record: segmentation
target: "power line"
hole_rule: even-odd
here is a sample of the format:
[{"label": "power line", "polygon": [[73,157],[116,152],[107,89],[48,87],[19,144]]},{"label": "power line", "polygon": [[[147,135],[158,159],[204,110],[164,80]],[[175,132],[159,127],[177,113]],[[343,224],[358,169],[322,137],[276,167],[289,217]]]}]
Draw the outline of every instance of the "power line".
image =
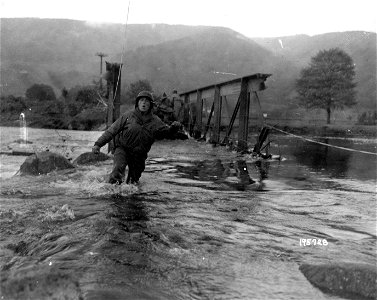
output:
[{"label": "power line", "polygon": [[322,145],[329,147],[340,149],[353,152],[356,152],[360,153],[373,155],[377,156],[377,153],[359,150],[348,148],[332,145],[325,143],[317,141],[300,136],[293,134],[277,128],[271,125],[266,124],[265,126],[288,135],[305,140],[309,142],[310,142]]},{"label": "power line", "polygon": [[120,69],[118,75],[118,77],[116,85],[115,92],[113,96],[114,100],[116,95],[120,80],[121,73],[121,69],[123,64],[123,57],[125,52],[127,39],[127,32],[128,22],[130,7],[130,0],[129,0],[128,4],[127,15],[126,21],[125,28],[124,42],[121,56]]}]

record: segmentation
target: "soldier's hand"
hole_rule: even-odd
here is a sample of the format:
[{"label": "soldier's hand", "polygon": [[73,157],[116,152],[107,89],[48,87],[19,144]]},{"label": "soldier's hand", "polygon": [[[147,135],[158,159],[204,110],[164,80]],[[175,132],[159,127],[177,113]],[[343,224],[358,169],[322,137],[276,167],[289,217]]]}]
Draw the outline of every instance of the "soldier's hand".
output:
[{"label": "soldier's hand", "polygon": [[179,129],[182,128],[182,124],[179,122],[178,121],[174,121],[171,125],[172,127],[179,128]]},{"label": "soldier's hand", "polygon": [[101,153],[100,152],[100,147],[96,145],[92,147],[92,153],[97,154]]}]

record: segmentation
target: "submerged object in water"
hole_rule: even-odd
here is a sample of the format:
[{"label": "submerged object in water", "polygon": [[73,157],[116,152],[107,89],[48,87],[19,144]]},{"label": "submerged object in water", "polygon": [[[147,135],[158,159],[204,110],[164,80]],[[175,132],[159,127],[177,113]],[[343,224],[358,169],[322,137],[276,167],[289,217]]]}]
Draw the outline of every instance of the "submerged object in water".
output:
[{"label": "submerged object in water", "polygon": [[338,264],[315,265],[307,264],[301,265],[299,269],[312,284],[325,292],[326,292],[346,297],[362,297],[368,299],[375,299],[377,295],[376,286],[377,273],[375,267],[371,265],[351,263]]},{"label": "submerged object in water", "polygon": [[99,154],[95,154],[91,152],[85,152],[78,156],[73,162],[75,164],[82,165],[95,163],[100,161],[104,161],[111,158],[110,157],[110,156],[105,154],[101,152]]},{"label": "submerged object in water", "polygon": [[48,151],[38,152],[33,155],[29,156],[21,166],[19,170],[20,175],[37,175],[46,174],[56,170],[61,170],[66,169],[75,168],[65,157],[59,154]]}]

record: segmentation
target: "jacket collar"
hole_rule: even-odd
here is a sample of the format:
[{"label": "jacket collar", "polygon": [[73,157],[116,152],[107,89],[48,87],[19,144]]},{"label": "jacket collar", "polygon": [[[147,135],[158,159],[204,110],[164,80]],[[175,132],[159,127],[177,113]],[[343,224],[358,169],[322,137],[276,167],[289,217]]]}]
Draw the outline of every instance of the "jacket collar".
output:
[{"label": "jacket collar", "polygon": [[151,121],[153,117],[152,112],[150,111],[144,114],[137,108],[134,110],[134,114],[138,119],[139,120],[143,123],[145,123]]}]

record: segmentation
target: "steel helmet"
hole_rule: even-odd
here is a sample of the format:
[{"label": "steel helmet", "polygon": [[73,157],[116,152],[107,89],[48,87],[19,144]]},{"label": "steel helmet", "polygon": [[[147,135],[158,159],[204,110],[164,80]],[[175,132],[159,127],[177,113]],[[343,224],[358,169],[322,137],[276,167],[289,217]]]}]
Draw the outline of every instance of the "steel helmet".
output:
[{"label": "steel helmet", "polygon": [[139,99],[144,97],[150,100],[151,104],[151,108],[153,107],[154,103],[154,98],[152,93],[148,91],[142,91],[137,95],[135,103],[135,108],[139,106],[138,105]]}]

